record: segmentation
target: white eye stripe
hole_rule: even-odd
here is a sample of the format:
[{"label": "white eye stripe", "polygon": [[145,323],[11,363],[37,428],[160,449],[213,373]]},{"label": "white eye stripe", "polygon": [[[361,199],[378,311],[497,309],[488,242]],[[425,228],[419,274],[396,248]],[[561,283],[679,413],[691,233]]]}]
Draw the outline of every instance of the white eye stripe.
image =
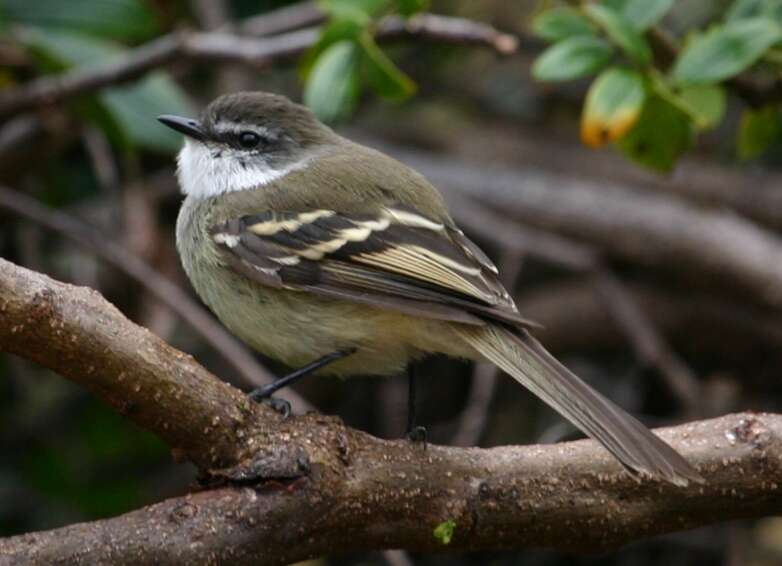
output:
[{"label": "white eye stripe", "polygon": [[230,121],[221,121],[214,125],[214,130],[221,134],[239,134],[243,132],[248,131],[255,133],[266,139],[275,139],[276,137],[270,130],[264,127],[255,125],[251,125]]}]

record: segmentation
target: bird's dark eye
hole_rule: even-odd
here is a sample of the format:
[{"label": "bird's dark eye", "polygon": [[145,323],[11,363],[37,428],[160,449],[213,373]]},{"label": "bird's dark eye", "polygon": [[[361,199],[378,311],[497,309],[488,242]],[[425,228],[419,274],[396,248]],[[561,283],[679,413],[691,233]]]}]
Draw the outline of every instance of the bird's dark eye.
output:
[{"label": "bird's dark eye", "polygon": [[239,143],[242,148],[247,149],[251,149],[256,147],[261,143],[261,138],[256,132],[246,131],[239,134]]}]

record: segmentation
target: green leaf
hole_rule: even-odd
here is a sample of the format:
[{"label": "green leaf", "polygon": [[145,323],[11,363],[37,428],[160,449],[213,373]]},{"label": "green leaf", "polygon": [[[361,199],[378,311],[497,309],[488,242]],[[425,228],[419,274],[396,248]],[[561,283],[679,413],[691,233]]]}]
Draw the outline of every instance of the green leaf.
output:
[{"label": "green leaf", "polygon": [[607,6],[596,4],[587,4],[584,9],[586,14],[603,29],[610,40],[619,47],[636,63],[640,65],[648,65],[651,60],[651,49],[642,35],[635,29],[631,23],[620,14]]},{"label": "green leaf", "polygon": [[454,531],[456,526],[456,522],[450,519],[441,523],[432,531],[434,536],[442,545],[448,545],[452,540]]},{"label": "green leaf", "polygon": [[532,31],[538,36],[546,40],[553,42],[579,35],[594,35],[595,29],[591,23],[577,10],[567,7],[561,7],[544,11],[537,15],[532,22]]},{"label": "green leaf", "polygon": [[724,88],[718,85],[693,85],[680,89],[679,96],[683,103],[685,109],[693,118],[695,125],[700,129],[707,129],[712,128],[720,123],[724,115],[726,107],[726,94]]},{"label": "green leaf", "polygon": [[773,20],[779,24],[782,24],[782,0],[736,0],[731,6],[727,12],[725,17],[726,21],[731,21],[761,17]]},{"label": "green leaf", "polygon": [[559,81],[575,79],[594,74],[604,67],[610,60],[614,50],[605,40],[592,36],[576,36],[561,41],[546,49],[537,59],[532,68],[532,74],[537,80],[546,81]]},{"label": "green leaf", "polygon": [[721,26],[717,26],[708,32],[695,37],[687,44],[673,67],[672,78],[679,83],[702,84],[716,83],[731,77],[743,71],[757,61],[769,47],[782,38],[782,28],[773,21],[762,18],[735,20]]},{"label": "green leaf", "polygon": [[379,95],[394,100],[404,100],[413,94],[416,90],[416,84],[392,62],[379,47],[369,33],[365,32],[361,37],[360,44],[364,52],[363,69],[368,82]]},{"label": "green leaf", "polygon": [[358,45],[351,41],[344,40],[336,43],[327,48],[320,56],[315,63],[305,86],[304,93],[304,101],[323,122],[335,122],[345,118],[352,112],[360,94],[359,66],[361,58],[361,53]]},{"label": "green leaf", "polygon": [[0,0],[0,11],[3,11],[9,20],[18,24],[81,32],[115,40],[150,38],[159,31],[153,12],[140,0]]},{"label": "green leaf", "polygon": [[302,80],[306,81],[310,73],[315,62],[326,49],[332,45],[343,40],[354,41],[358,41],[364,28],[353,20],[337,20],[330,23],[324,27],[316,44],[307,51],[301,58],[299,64],[299,74]]},{"label": "green leaf", "polygon": [[339,20],[349,20],[364,26],[368,24],[377,16],[389,7],[390,0],[320,0],[319,5],[332,19]]},{"label": "green leaf", "polygon": [[[104,89],[93,96],[84,97],[75,102],[75,109],[107,132],[115,143],[131,142],[145,148],[165,152],[173,152],[181,148],[181,135],[156,124],[155,117],[162,113],[192,115],[194,111],[185,94],[166,72],[156,71],[135,82],[126,85]],[[125,49],[115,43],[74,32],[34,29],[26,29],[19,37],[34,50],[47,68],[60,70],[72,67],[86,67],[104,63],[122,55]]]},{"label": "green leaf", "polygon": [[593,82],[587,95],[582,116],[581,131],[582,142],[592,147],[601,147],[607,143],[619,140],[632,129],[640,117],[646,96],[646,92],[643,77],[635,71],[615,67],[606,70]]},{"label": "green leaf", "polygon": [[665,172],[671,171],[677,160],[690,146],[693,138],[693,134],[689,117],[678,108],[656,95],[649,96],[636,126],[616,144],[621,151],[631,159],[649,168]]},{"label": "green leaf", "polygon": [[427,9],[430,4],[429,0],[398,0],[397,4],[399,13],[405,17],[409,17]]},{"label": "green leaf", "polygon": [[658,95],[684,112],[691,118],[695,126],[701,130],[712,128],[721,121],[726,109],[726,91],[721,85],[691,85],[681,86],[671,85],[664,75],[653,74],[651,84]]},{"label": "green leaf", "polygon": [[675,0],[603,0],[602,4],[616,11],[638,30],[645,30],[654,25],[669,11]]},{"label": "green leaf", "polygon": [[764,153],[768,146],[782,135],[782,113],[777,106],[767,106],[759,109],[747,109],[742,113],[738,135],[738,153],[740,158],[744,160],[755,158]]},{"label": "green leaf", "polygon": [[161,114],[194,115],[195,111],[178,85],[163,71],[148,73],[142,80],[128,86],[108,89],[99,95],[101,99],[119,122],[129,139],[143,147],[164,152],[175,152],[182,146],[182,136],[174,132],[169,133],[152,119]]}]

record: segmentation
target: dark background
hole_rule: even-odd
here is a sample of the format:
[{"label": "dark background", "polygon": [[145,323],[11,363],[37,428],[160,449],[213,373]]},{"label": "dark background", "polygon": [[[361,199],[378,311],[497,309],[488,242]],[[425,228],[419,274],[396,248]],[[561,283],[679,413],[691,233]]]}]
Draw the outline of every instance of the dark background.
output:
[{"label": "dark background", "polygon": [[[669,177],[642,170],[611,150],[593,151],[579,145],[578,121],[587,81],[542,86],[530,79],[530,63],[545,45],[527,31],[536,1],[435,1],[429,10],[485,22],[521,37],[518,53],[504,58],[485,48],[406,40],[387,47],[387,53],[418,85],[418,93],[403,104],[391,104],[367,92],[353,114],[339,129],[372,145],[391,144],[425,160],[441,155],[478,169],[499,165],[576,185],[615,186],[628,195],[659,194],[709,210],[730,212],[729,204],[690,197],[700,189],[722,191],[743,201],[782,190],[779,144],[755,161],[738,162],[734,140],[741,103],[730,97],[725,123],[703,137]],[[523,314],[544,324],[541,341],[580,375],[652,426],[744,410],[781,411],[782,397],[779,364],[782,353],[782,314],[693,270],[684,262],[642,263],[607,253],[605,265],[628,291],[666,349],[684,366],[683,373],[639,355],[630,334],[618,325],[594,283],[594,277],[520,251],[504,236],[486,237],[495,227],[485,225],[481,231],[466,230],[501,266]],[[99,120],[89,99],[36,111],[41,128],[21,142],[3,143],[30,114],[0,123],[0,183],[95,228],[98,238],[117,241],[194,297],[174,250],[173,228],[180,200],[174,178],[174,156],[180,141],[157,124],[154,115],[189,107],[194,113],[218,94],[240,88],[277,91],[301,100],[301,85],[294,61],[261,70],[227,65],[175,64],[167,66],[164,78],[181,88],[174,94],[152,89],[153,103],[141,101],[119,122],[132,132],[119,142],[110,120]],[[139,430],[68,381],[16,357],[0,355],[0,535],[5,536],[115,515],[187,491],[195,478],[191,465],[173,463],[167,448],[156,437]],[[433,443],[489,446],[553,441],[580,437],[570,426],[508,378],[480,369],[455,361],[433,358],[422,365],[420,417]],[[249,385],[213,346],[137,281],[84,246],[21,215],[0,209],[0,256],[65,281],[96,288],[132,319],[193,356],[216,374],[247,389]],[[640,542],[604,556],[578,557],[545,551],[426,556],[389,553],[316,561],[325,564],[619,564],[770,564],[782,562],[782,519],[769,519],[716,526]],[[322,412],[339,415],[350,425],[384,437],[399,437],[404,429],[406,381],[398,379],[310,380],[295,389]],[[94,0],[94,8],[67,14],[83,23],[93,17],[93,35],[134,46],[181,25],[206,26],[203,2],[141,1],[138,19],[100,21],[105,2]],[[63,65],[46,54],[56,36],[32,44],[0,31],[0,89]],[[721,2],[680,1],[667,23],[677,29],[703,24]],[[224,3],[236,20],[277,8],[286,2],[238,0]],[[693,379],[696,399],[678,394],[671,385],[682,373]],[[750,218],[780,247],[778,225]],[[27,2],[29,10],[56,13],[53,1]],[[601,253],[602,244],[573,236],[575,242]],[[512,215],[495,207],[494,212],[513,222]],[[275,373],[286,370],[262,360]],[[6,0],[14,11],[23,3]],[[52,22],[37,21],[39,32]],[[119,93],[118,105],[129,108]]]}]

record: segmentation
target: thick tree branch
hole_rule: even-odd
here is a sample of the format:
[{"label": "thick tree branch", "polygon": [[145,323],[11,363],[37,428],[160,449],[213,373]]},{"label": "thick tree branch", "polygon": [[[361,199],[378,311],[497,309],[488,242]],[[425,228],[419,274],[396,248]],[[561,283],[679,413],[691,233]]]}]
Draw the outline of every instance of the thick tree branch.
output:
[{"label": "thick tree branch", "polygon": [[743,414],[687,425],[660,432],[707,478],[707,485],[682,488],[630,476],[596,442],[582,441],[552,446],[511,447],[486,450],[420,446],[404,441],[383,441],[345,427],[337,419],[311,414],[283,421],[272,411],[248,401],[244,395],[215,378],[188,357],[127,320],[94,291],[67,285],[0,259],[0,349],[34,360],[87,387],[117,410],[177,448],[209,474],[247,483],[255,488],[218,488],[168,501],[109,520],[0,540],[0,564],[18,563],[45,564],[53,561],[180,564],[284,564],[311,556],[385,548],[403,548],[420,551],[446,550],[431,533],[435,526],[450,519],[456,523],[455,540],[447,550],[545,546],[574,550],[607,549],[641,537],[742,517],[754,517],[778,512],[782,498],[777,483],[782,475],[782,416]]},{"label": "thick tree branch", "polygon": [[[41,77],[21,86],[0,92],[0,116],[5,116],[60,102],[65,99],[110,85],[116,85],[136,78],[148,71],[182,59],[206,61],[229,61],[263,68],[277,60],[296,56],[315,43],[320,35],[320,28],[306,28],[269,37],[257,38],[240,36],[225,32],[197,32],[184,30],[163,36],[143,45],[126,51],[122,55],[103,65],[73,70],[66,73]],[[404,37],[430,38],[437,41],[487,46],[505,55],[517,49],[515,36],[501,33],[486,24],[431,14],[419,14],[407,21],[392,16],[380,22],[376,34],[377,40],[391,40]]]},{"label": "thick tree branch", "polygon": [[[690,459],[709,480],[705,486],[679,488],[648,481],[638,482],[625,473],[591,440],[544,446],[465,449],[430,446],[426,450],[403,441],[381,441],[344,428],[335,421],[310,417],[299,419],[299,427],[308,426],[339,433],[341,458],[328,465],[314,465],[310,477],[288,484],[270,484],[257,488],[223,488],[172,499],[116,518],[0,540],[0,564],[49,564],[53,562],[132,564],[285,564],[311,557],[382,548],[402,548],[424,552],[533,547],[549,547],[573,551],[604,551],[643,537],[734,519],[777,514],[782,503],[782,416],[745,413],[664,430],[659,433]],[[457,525],[452,543],[445,547],[433,535],[433,528],[449,519]]]},{"label": "thick tree branch", "polygon": [[260,411],[241,392],[216,378],[188,356],[174,349],[144,329],[133,324],[95,291],[58,282],[0,259],[0,350],[19,355],[48,367],[92,391],[116,410],[144,428],[157,434],[174,449],[178,449],[204,469],[238,463],[245,446],[237,432]]}]

